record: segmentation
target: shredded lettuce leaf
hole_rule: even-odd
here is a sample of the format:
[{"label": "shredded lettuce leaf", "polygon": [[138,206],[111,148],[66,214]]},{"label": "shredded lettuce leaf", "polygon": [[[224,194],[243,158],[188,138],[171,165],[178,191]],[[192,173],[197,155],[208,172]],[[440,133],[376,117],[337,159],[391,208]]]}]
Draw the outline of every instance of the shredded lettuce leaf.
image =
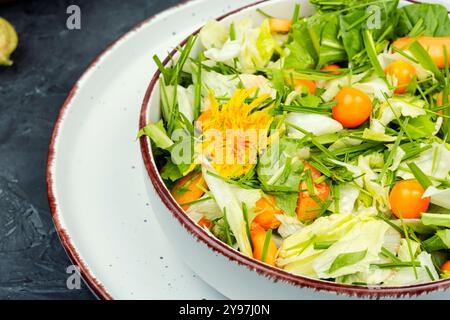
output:
[{"label": "shredded lettuce leaf", "polygon": [[299,148],[297,143],[295,140],[291,140],[285,137],[281,137],[273,140],[269,147],[264,151],[260,158],[257,168],[258,176],[261,182],[268,191],[297,191],[300,181],[300,176],[303,171],[303,161],[298,155]]},{"label": "shredded lettuce leaf", "polygon": [[422,213],[421,216],[421,220],[425,226],[434,226],[445,227],[450,228],[450,214],[446,214],[426,213]]},{"label": "shredded lettuce leaf", "polygon": [[155,144],[159,148],[166,150],[170,149],[174,144],[174,143],[167,134],[162,120],[157,121],[159,122],[154,123],[150,123],[140,130],[138,134],[138,138],[145,135],[149,137]]},{"label": "shredded lettuce leaf", "polygon": [[[370,263],[375,262],[379,259],[379,253],[383,244],[385,234],[389,227],[386,223],[378,220],[370,220],[366,221],[362,221],[354,226],[350,232],[340,239],[313,262],[313,266],[319,277],[325,279],[338,277],[349,274],[353,274],[359,272],[367,272],[370,267]],[[346,264],[343,263],[339,268],[331,268],[335,262],[337,258],[343,254],[348,254],[351,253],[357,253],[357,259],[351,260]],[[364,255],[360,254],[364,251]]]},{"label": "shredded lettuce leaf", "polygon": [[430,186],[425,192],[423,196],[424,198],[429,197],[431,198],[431,203],[435,204],[442,207],[446,209],[450,209],[450,188],[442,189],[438,189],[432,186]]},{"label": "shredded lettuce leaf", "polygon": [[[294,112],[290,112],[286,118],[286,122],[290,123],[296,126],[301,128],[306,131],[311,133],[316,136],[318,136],[335,133],[343,130],[343,126],[337,121],[329,117],[323,115],[315,114],[310,114]],[[304,133],[292,127],[288,127],[288,132],[289,136],[300,138],[304,137]]]},{"label": "shredded lettuce leaf", "polygon": [[261,75],[246,74],[232,75],[224,75],[214,71],[202,71],[202,96],[207,98],[210,90],[218,97],[230,98],[241,85],[246,89],[254,87],[258,88],[258,95],[269,93],[273,99],[276,95],[276,91],[268,79]]},{"label": "shredded lettuce leaf", "polygon": [[[448,175],[450,170],[450,162],[446,159],[450,159],[450,152],[445,145],[437,142],[433,142],[431,148],[423,152],[416,158],[405,163],[413,162],[428,176],[432,178],[439,179],[448,179]],[[409,170],[406,166],[400,166],[397,175],[404,179],[413,179],[414,176]],[[422,143],[421,146],[425,146]]]},{"label": "shredded lettuce leaf", "polygon": [[217,48],[221,48],[227,40],[229,36],[228,30],[222,23],[215,20],[209,20],[201,30],[199,34],[200,40],[202,44],[205,49]]},{"label": "shredded lettuce leaf", "polygon": [[[339,207],[339,212],[344,213],[349,213],[354,211],[355,204],[360,192],[358,188],[354,184],[350,183],[346,183],[338,186],[339,190],[339,202],[338,209]],[[330,210],[335,211],[336,206],[334,201],[330,206]]]},{"label": "shredded lettuce leaf", "polygon": [[214,197],[217,204],[222,211],[226,210],[226,217],[233,235],[236,239],[239,250],[246,255],[252,257],[252,251],[246,227],[246,223],[243,214],[241,204],[233,191],[232,186],[221,179],[207,173],[211,170],[203,166],[202,169],[203,176],[211,193]]},{"label": "shredded lettuce leaf", "polygon": [[296,216],[291,216],[284,214],[280,215],[276,215],[276,219],[280,221],[281,223],[279,229],[278,227],[278,232],[282,237],[284,239],[300,231],[304,226],[298,219]]}]

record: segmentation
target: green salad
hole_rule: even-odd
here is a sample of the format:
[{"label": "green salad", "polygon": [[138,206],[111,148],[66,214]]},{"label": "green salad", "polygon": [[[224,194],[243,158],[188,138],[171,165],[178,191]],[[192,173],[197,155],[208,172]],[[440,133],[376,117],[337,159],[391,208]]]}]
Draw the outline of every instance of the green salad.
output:
[{"label": "green salad", "polygon": [[155,61],[161,73],[159,83],[161,120],[147,125],[139,130],[139,137],[146,136],[151,139],[153,155],[168,189],[185,213],[206,232],[242,254],[294,274],[338,283],[369,286],[400,286],[431,282],[450,276],[450,101],[450,20],[445,7],[435,4],[414,4],[399,6],[399,0],[310,0],[317,10],[312,16],[299,5],[284,17],[275,17],[260,9],[254,16],[231,22],[209,21],[197,35],[191,36],[165,66],[156,55]]}]

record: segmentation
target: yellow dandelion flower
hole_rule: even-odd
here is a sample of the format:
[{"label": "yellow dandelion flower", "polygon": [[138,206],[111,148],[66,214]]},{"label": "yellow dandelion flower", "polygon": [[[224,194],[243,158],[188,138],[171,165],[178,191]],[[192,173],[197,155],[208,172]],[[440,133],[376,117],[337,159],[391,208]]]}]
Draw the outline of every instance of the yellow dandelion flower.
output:
[{"label": "yellow dandelion flower", "polygon": [[254,93],[255,87],[247,90],[243,89],[237,90],[227,103],[220,105],[212,93],[209,94],[210,102],[210,108],[208,111],[207,117],[203,117],[201,125],[202,136],[196,147],[197,152],[208,158],[215,169],[219,174],[227,178],[234,177],[238,177],[247,173],[257,161],[257,154],[267,146],[267,138],[268,130],[273,118],[264,110],[253,111],[270,96],[265,93],[248,104],[245,101]]}]

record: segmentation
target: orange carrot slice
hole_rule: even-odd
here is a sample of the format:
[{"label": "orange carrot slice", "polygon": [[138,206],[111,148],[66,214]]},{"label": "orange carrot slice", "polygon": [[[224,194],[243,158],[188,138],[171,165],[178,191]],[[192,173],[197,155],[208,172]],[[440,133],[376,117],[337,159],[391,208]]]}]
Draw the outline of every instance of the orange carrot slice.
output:
[{"label": "orange carrot slice", "polygon": [[291,20],[287,19],[270,18],[269,21],[270,30],[273,32],[275,32],[286,33],[290,31],[292,23]]},{"label": "orange carrot slice", "polygon": [[444,272],[449,272],[450,274],[450,260],[446,262],[441,266],[441,271]]},{"label": "orange carrot slice", "polygon": [[198,172],[193,172],[182,178],[177,180],[171,191],[171,192],[178,204],[180,204],[184,210],[188,210],[189,206],[185,204],[199,199],[205,192],[199,187],[199,185],[206,189],[207,187],[206,183],[203,178],[202,174]]},{"label": "orange carrot slice", "polygon": [[444,48],[445,46],[448,55],[450,58],[450,37],[428,37],[424,36],[422,37],[406,37],[400,38],[393,43],[393,47],[394,46],[401,49],[407,49],[407,46],[415,40],[417,40],[428,52],[437,66],[440,68],[445,68]]},{"label": "orange carrot slice", "polygon": [[275,266],[275,264],[277,253],[277,248],[274,241],[272,237],[270,238],[264,261],[263,260],[264,246],[266,238],[266,230],[262,227],[256,223],[252,223],[251,228],[251,240],[254,248],[253,253],[253,257],[270,265]]},{"label": "orange carrot slice", "polygon": [[[302,221],[312,220],[316,218],[320,213],[320,204],[311,196],[307,190],[307,185],[306,181],[302,181],[299,188],[302,190],[299,194],[296,211],[297,213],[297,217]],[[330,188],[326,182],[322,182],[318,184],[314,182],[314,194],[323,202],[326,200],[330,192]],[[311,166],[307,163],[305,163],[305,170],[311,170],[311,175],[314,180],[318,179],[321,175],[319,171]]]},{"label": "orange carrot slice", "polygon": [[202,227],[210,228],[212,224],[211,221],[209,221],[206,217],[202,217],[198,222],[198,224],[201,228]]},{"label": "orange carrot slice", "polygon": [[[440,107],[443,105],[443,92],[439,92],[436,98],[436,104],[439,108]],[[444,114],[443,110],[438,110],[437,113],[438,115],[443,116]],[[450,93],[448,96],[448,101],[450,101]]]},{"label": "orange carrot slice", "polygon": [[256,207],[255,212],[256,216],[253,220],[254,223],[258,224],[265,229],[277,229],[280,225],[280,221],[274,216],[277,214],[282,214],[282,210],[276,208],[275,202],[276,202],[274,197],[270,195],[266,196],[268,197],[263,197],[259,199],[256,203]]},{"label": "orange carrot slice", "polygon": [[314,94],[316,89],[316,85],[314,81],[313,80],[295,79],[294,80],[295,90],[301,92],[303,87],[307,87],[310,94]]},{"label": "orange carrot slice", "polygon": [[335,64],[331,64],[326,66],[319,70],[324,71],[328,71],[326,72],[331,74],[338,75],[341,73],[338,71],[331,71],[333,70],[337,70],[342,68],[340,66]]}]

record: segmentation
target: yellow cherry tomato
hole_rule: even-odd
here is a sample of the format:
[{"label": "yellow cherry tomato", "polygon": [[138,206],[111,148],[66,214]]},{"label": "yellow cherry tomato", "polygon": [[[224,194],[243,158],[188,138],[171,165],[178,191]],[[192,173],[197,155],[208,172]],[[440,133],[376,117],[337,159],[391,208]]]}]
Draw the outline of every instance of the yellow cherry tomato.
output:
[{"label": "yellow cherry tomato", "polygon": [[344,87],[339,91],[334,100],[338,104],[332,108],[333,118],[342,124],[345,128],[355,128],[362,124],[370,117],[372,110],[372,102],[369,96],[361,90],[350,87]]},{"label": "yellow cherry tomato", "polygon": [[396,88],[394,91],[395,93],[400,94],[404,93],[407,89],[407,86],[411,81],[416,73],[415,67],[410,63],[402,60],[398,60],[391,63],[386,67],[385,72],[387,75],[391,77],[396,84]]},{"label": "yellow cherry tomato", "polygon": [[420,214],[426,211],[430,203],[430,197],[422,198],[425,191],[417,180],[402,180],[404,181],[397,182],[391,191],[389,199],[390,203],[391,209],[396,217],[400,218],[409,219],[416,219],[420,217]]}]

